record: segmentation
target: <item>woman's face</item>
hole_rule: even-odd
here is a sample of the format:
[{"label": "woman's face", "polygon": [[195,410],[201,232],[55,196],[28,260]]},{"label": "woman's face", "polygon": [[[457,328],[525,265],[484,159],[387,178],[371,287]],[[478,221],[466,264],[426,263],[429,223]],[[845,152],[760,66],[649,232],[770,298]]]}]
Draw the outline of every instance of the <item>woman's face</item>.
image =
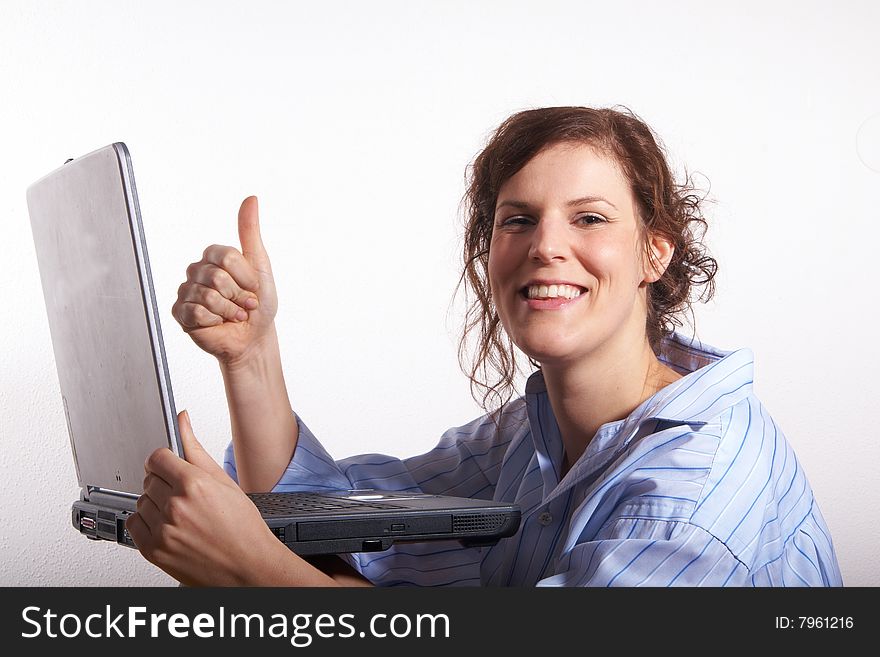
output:
[{"label": "woman's face", "polygon": [[645,342],[646,300],[644,283],[658,279],[646,266],[640,221],[628,183],[614,162],[585,144],[562,143],[543,150],[501,186],[496,205],[488,265],[492,295],[502,323],[515,345],[542,365],[571,362],[595,352],[615,336],[627,335]]}]

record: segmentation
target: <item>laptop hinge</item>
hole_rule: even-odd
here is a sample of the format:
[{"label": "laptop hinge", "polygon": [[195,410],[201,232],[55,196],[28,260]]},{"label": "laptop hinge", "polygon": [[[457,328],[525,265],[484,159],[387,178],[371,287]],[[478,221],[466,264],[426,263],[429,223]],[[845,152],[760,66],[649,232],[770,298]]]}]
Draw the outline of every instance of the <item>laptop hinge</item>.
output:
[{"label": "laptop hinge", "polygon": [[114,491],[97,487],[88,487],[86,493],[84,493],[83,499],[92,503],[99,504],[106,504],[112,506],[119,506],[120,502],[131,501],[136,501],[139,495],[126,492]]}]

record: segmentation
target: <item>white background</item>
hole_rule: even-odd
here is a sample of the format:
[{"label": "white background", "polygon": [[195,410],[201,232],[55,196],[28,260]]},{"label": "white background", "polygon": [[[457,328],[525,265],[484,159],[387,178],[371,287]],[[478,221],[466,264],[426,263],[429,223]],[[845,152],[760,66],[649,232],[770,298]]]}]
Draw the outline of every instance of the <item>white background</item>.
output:
[{"label": "white background", "polygon": [[846,585],[879,585],[876,380],[880,365],[875,329],[880,173],[880,5],[875,2],[737,2],[718,9],[701,2],[181,2],[2,2],[0,8],[0,220],[2,226],[3,356],[0,374],[0,470],[4,484],[0,516],[0,585],[166,585],[174,582],[131,550],[85,540],[70,526],[69,507],[77,492],[25,201],[25,187],[66,160],[115,141],[125,141],[132,152],[177,406],[189,409],[198,436],[218,460],[230,435],[219,369],[178,328],[169,312],[187,265],[210,243],[237,244],[236,212],[245,195],[259,195],[264,236],[276,273],[280,299],[278,328],[293,405],[336,457],[369,451],[406,456],[428,450],[444,430],[480,415],[455,355],[462,308],[450,302],[458,276],[464,170],[494,127],[513,111],[545,105],[628,105],[659,133],[677,170],[699,171],[711,184],[709,245],[721,264],[716,301],[697,310],[697,337],[722,348],[751,347],[756,355],[756,391],[794,445],[832,532]]}]

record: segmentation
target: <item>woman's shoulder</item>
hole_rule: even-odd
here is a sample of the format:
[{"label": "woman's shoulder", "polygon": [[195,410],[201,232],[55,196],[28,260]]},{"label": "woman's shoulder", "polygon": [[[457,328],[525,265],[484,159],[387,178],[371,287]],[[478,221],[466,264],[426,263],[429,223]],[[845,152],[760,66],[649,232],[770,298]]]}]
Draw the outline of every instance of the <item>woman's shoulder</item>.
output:
[{"label": "woman's shoulder", "polygon": [[635,416],[662,420],[668,423],[694,425],[717,424],[723,416],[748,399],[754,399],[754,357],[751,349],[722,350],[676,333],[663,339],[657,358],[682,377],[661,390],[636,411]]},{"label": "woman's shoulder", "polygon": [[528,414],[526,402],[524,397],[518,397],[507,402],[497,409],[486,413],[462,425],[449,428],[443,433],[443,441],[456,441],[467,440],[471,442],[478,441],[509,442],[528,428]]}]

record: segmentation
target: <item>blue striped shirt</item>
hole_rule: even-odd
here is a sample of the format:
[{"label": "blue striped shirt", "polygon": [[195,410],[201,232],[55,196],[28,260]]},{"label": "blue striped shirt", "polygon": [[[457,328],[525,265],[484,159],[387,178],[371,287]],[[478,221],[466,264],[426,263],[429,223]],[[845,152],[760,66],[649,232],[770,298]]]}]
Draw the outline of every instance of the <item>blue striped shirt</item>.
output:
[{"label": "blue striped shirt", "polygon": [[[684,376],[643,402],[625,419],[603,425],[578,460],[560,482],[564,447],[540,370],[528,378],[525,395],[506,405],[498,432],[488,415],[446,432],[431,452],[403,460],[373,453],[334,461],[300,419],[296,452],[274,491],[363,488],[424,492],[517,503],[524,512],[518,533],[490,547],[466,547],[451,541],[395,545],[385,552],[348,555],[353,565],[376,585],[461,586],[843,586],[829,531],[803,470],[786,439],[753,392],[753,356],[749,349],[725,352],[675,334],[663,342],[660,359]],[[226,451],[225,470],[236,478],[231,445]]]}]

